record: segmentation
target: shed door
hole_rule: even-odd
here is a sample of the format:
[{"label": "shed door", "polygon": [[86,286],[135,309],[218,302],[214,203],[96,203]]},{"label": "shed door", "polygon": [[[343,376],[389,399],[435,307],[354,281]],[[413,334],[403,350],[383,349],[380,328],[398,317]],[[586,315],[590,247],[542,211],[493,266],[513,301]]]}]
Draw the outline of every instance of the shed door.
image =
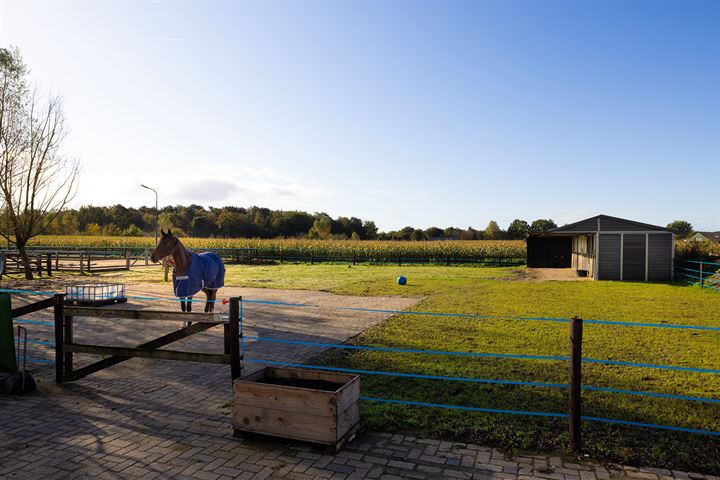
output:
[{"label": "shed door", "polygon": [[649,261],[648,270],[648,280],[653,281],[666,281],[671,280],[672,274],[672,250],[673,252],[672,234],[668,233],[661,233],[657,234],[650,234],[648,240],[649,249],[648,254]]},{"label": "shed door", "polygon": [[599,238],[598,247],[599,254],[597,259],[598,265],[598,279],[603,280],[620,280],[621,234],[600,234]]},{"label": "shed door", "polygon": [[625,234],[623,240],[623,280],[636,281],[645,281],[646,242],[646,234]]}]

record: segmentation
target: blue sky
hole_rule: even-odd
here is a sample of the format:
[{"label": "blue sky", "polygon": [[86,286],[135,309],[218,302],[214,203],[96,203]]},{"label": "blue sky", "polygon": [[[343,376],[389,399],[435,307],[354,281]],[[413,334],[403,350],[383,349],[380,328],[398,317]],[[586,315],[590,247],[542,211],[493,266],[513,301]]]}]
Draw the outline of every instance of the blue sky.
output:
[{"label": "blue sky", "polygon": [[63,95],[70,132],[65,150],[83,163],[83,180],[76,204],[151,204],[153,195],[137,186],[142,182],[160,190],[160,204],[240,205],[318,211],[375,220],[382,230],[406,226],[482,226],[495,219],[504,227],[513,219],[553,218],[559,225],[602,213],[663,225],[676,218],[689,219],[697,229],[720,229],[720,2],[394,2],[92,3],[0,2],[0,45],[19,47],[36,83]]}]

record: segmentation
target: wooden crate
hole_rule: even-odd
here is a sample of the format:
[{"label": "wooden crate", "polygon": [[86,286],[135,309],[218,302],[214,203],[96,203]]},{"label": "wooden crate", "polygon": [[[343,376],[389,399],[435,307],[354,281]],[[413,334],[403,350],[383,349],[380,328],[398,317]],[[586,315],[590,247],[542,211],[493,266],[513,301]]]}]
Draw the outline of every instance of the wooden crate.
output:
[{"label": "wooden crate", "polygon": [[336,452],[348,441],[353,438],[359,427],[360,414],[359,410],[360,380],[358,376],[324,371],[281,367],[267,367],[259,371],[233,381],[233,422],[235,435],[239,436],[246,432],[282,437],[325,445],[329,451]]}]

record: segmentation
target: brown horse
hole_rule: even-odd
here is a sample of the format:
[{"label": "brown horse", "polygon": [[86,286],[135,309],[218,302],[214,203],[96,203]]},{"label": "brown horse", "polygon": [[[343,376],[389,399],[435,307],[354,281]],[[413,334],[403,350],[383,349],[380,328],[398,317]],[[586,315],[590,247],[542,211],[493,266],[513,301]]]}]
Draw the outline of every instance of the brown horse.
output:
[{"label": "brown horse", "polygon": [[173,273],[173,284],[174,294],[181,299],[181,311],[192,312],[192,297],[201,290],[206,294],[205,312],[213,312],[216,297],[218,289],[224,286],[225,266],[217,254],[209,252],[198,254],[188,251],[177,237],[173,236],[171,229],[166,233],[161,230],[162,236],[160,242],[151,254],[151,260],[155,263],[166,257],[171,256],[174,264]]}]

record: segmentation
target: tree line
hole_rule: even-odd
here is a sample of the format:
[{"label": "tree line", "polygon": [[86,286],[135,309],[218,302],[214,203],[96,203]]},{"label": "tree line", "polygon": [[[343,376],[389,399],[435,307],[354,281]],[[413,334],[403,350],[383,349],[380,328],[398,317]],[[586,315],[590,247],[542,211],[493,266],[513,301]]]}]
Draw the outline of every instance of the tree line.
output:
[{"label": "tree line", "polygon": [[[326,213],[276,210],[254,206],[247,208],[232,206],[206,208],[199,205],[163,207],[158,214],[158,229],[171,229],[179,235],[206,238],[297,238],[379,240],[406,240],[410,241],[437,240],[522,240],[530,233],[546,231],[558,227],[552,219],[539,219],[529,222],[519,219],[514,220],[503,230],[496,221],[490,221],[485,228],[430,227],[425,229],[409,226],[394,231],[380,232],[372,220],[340,216],[334,219]],[[119,205],[109,206],[83,206],[78,209],[65,209],[54,216],[48,224],[45,234],[66,235],[153,236],[155,226],[155,209],[151,207],[130,208]],[[693,232],[692,225],[686,221],[678,220],[666,225],[682,239]]]},{"label": "tree line", "polygon": [[[334,218],[325,213],[311,213],[300,211],[273,210],[255,206],[248,208],[229,206],[220,208],[195,205],[185,206],[179,205],[160,208],[157,216],[159,229],[171,229],[179,235],[206,238],[210,237],[233,238],[297,238],[378,240],[429,240],[524,239],[530,232],[548,230],[557,226],[551,219],[539,219],[530,223],[516,218],[504,231],[496,221],[491,221],[484,229],[450,227],[446,228],[432,227],[423,229],[409,226],[395,231],[380,232],[372,220],[341,216]],[[56,215],[49,221],[44,233],[59,235],[93,235],[132,236],[153,235],[155,227],[155,209],[150,207],[130,208],[118,204],[111,206],[83,206],[77,209],[66,209]]]}]

